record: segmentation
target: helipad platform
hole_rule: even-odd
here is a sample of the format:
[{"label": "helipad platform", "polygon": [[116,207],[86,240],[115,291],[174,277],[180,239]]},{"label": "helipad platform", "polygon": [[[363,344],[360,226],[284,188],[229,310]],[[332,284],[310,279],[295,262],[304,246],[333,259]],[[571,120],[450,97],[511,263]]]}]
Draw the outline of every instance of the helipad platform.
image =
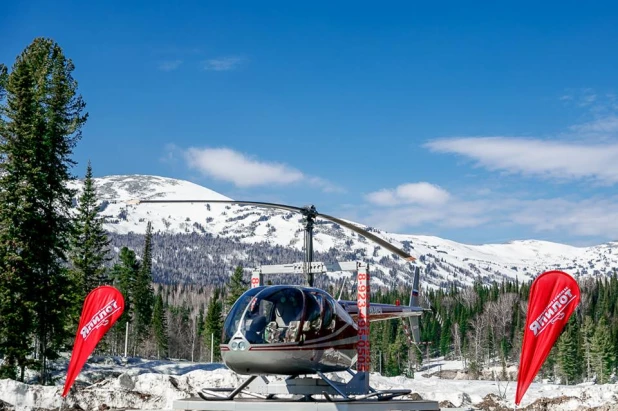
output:
[{"label": "helipad platform", "polygon": [[391,400],[387,401],[368,400],[345,402],[310,401],[271,400],[251,399],[241,399],[229,401],[206,401],[198,397],[173,401],[173,410],[178,411],[199,410],[216,411],[288,411],[292,410],[297,411],[441,411],[438,402],[434,401]]}]

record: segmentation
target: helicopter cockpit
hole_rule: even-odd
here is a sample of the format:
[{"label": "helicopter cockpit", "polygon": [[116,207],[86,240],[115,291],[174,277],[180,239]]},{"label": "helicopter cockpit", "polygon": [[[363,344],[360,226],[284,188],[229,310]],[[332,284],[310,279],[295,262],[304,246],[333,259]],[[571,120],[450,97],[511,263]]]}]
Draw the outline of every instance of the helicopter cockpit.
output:
[{"label": "helicopter cockpit", "polygon": [[256,287],[248,291],[235,303],[225,321],[222,343],[227,344],[240,333],[249,344],[258,344],[297,343],[330,334],[334,328],[337,314],[335,301],[327,294],[318,289],[283,286]]}]

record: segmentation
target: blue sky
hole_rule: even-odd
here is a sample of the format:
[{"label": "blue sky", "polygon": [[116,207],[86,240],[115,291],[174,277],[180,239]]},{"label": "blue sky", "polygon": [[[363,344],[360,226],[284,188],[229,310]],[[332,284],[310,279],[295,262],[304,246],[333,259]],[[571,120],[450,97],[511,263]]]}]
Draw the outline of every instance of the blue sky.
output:
[{"label": "blue sky", "polygon": [[116,174],[153,174],[190,180],[237,199],[267,200],[298,204],[315,203],[321,211],[396,232],[436,235],[469,244],[533,238],[583,245],[618,239],[618,52],[618,7],[611,2],[475,3],[379,2],[199,2],[51,2],[34,1],[3,4],[0,18],[0,61],[9,64],[37,35],[56,39],[76,65],[75,74],[90,117],[75,153],[77,175],[81,176],[89,158],[97,176]]}]

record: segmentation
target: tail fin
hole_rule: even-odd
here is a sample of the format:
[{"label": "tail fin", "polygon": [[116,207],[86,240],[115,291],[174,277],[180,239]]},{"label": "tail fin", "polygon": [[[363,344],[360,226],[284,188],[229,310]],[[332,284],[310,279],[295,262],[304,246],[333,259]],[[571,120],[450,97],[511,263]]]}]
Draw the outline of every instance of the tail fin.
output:
[{"label": "tail fin", "polygon": [[[414,273],[413,285],[409,304],[412,308],[412,306],[419,306],[419,282],[420,270],[418,266],[417,266]],[[409,317],[412,337],[415,344],[420,344],[420,339],[419,316]]]}]

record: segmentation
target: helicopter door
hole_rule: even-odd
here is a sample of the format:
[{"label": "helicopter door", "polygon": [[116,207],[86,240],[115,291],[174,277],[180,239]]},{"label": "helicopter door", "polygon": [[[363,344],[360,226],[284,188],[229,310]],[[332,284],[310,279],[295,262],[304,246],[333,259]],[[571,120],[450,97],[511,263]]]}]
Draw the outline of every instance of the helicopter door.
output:
[{"label": "helicopter door", "polygon": [[320,293],[312,292],[306,292],[305,298],[306,304],[306,309],[302,332],[302,338],[305,340],[313,339],[325,336],[329,334],[333,331],[335,325],[333,307],[330,301],[325,296]]},{"label": "helicopter door", "polygon": [[319,333],[322,323],[321,312],[322,314],[321,300],[321,296],[313,293],[306,293],[306,308],[303,326],[303,334],[305,340],[315,338]]},{"label": "helicopter door", "polygon": [[322,316],[322,328],[329,333],[333,331],[335,327],[336,323],[334,313],[334,304],[333,306],[334,301],[330,298],[323,298],[323,302],[324,306]]}]

